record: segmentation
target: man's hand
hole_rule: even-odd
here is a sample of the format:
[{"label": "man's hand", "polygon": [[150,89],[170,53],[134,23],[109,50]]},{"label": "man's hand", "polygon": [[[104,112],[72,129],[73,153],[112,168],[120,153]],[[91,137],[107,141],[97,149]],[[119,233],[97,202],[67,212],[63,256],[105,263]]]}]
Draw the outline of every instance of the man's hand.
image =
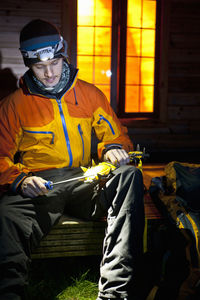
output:
[{"label": "man's hand", "polygon": [[110,161],[113,165],[118,166],[124,165],[129,163],[130,161],[130,159],[128,153],[123,149],[112,149],[108,151],[107,151],[104,156],[104,161]]},{"label": "man's hand", "polygon": [[35,176],[31,176],[26,178],[25,178],[21,185],[21,189],[23,196],[32,198],[36,197],[40,195],[44,195],[49,192],[45,186],[46,180],[43,179],[43,178]]}]

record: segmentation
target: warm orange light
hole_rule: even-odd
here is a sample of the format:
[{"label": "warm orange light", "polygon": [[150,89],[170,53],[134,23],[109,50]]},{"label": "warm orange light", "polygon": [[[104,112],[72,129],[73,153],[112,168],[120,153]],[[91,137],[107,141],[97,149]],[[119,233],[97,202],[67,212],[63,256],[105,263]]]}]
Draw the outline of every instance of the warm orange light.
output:
[{"label": "warm orange light", "polygon": [[96,56],[95,59],[95,80],[96,84],[105,84],[109,85],[110,83],[111,69],[110,71],[111,59],[110,57],[102,57]]},{"label": "warm orange light", "polygon": [[79,0],[78,3],[78,8],[77,21],[77,25],[80,26],[93,26],[94,22],[94,1],[92,0]]},{"label": "warm orange light", "polygon": [[149,101],[149,99],[153,99],[154,93],[154,86],[144,86],[141,88],[140,101],[140,110],[143,112],[153,112],[153,101]]},{"label": "warm orange light", "polygon": [[94,40],[94,27],[78,27],[77,30],[77,37],[78,41],[77,46],[77,54],[80,55],[93,55],[94,49],[93,50]]},{"label": "warm orange light", "polygon": [[155,42],[156,13],[156,0],[146,1],[148,0],[128,0],[128,9],[127,32],[127,40],[126,63],[126,79],[125,102],[125,112],[153,112],[154,94],[154,86]]},{"label": "warm orange light", "polygon": [[93,81],[93,57],[91,56],[77,56],[77,65],[79,69],[78,76],[80,78],[87,81],[92,83]]},{"label": "warm orange light", "polygon": [[[128,0],[127,23],[127,40],[126,63],[126,79],[125,102],[125,112],[153,112],[154,95],[155,49],[156,8],[156,0]],[[106,94],[109,101],[110,97],[111,56],[112,14],[112,0],[78,0],[78,17],[77,40],[77,65],[79,69],[79,77],[96,85]]]},{"label": "warm orange light", "polygon": [[143,16],[142,27],[145,28],[150,28],[155,29],[156,21],[156,0],[152,1],[143,1]]},{"label": "warm orange light", "polygon": [[[101,1],[97,0],[99,1],[95,1],[95,20],[96,26],[104,26],[111,27],[112,25],[112,1],[108,0]],[[85,2],[83,0],[81,1]]]},{"label": "warm orange light", "polygon": [[126,84],[129,85],[139,85],[140,81],[140,59],[137,57],[127,57],[126,66]]},{"label": "warm orange light", "polygon": [[140,56],[141,54],[141,34],[142,32],[140,28],[129,28],[127,32],[127,57],[132,56]]},{"label": "warm orange light", "polygon": [[100,88],[106,95],[109,101],[110,99],[110,87],[111,65],[111,41],[112,9],[112,0],[78,0],[78,17],[77,40],[77,65],[79,69],[79,78],[80,78],[94,84]]},{"label": "warm orange light", "polygon": [[144,85],[154,85],[154,59],[152,58],[142,58],[141,61],[141,84]]},{"label": "warm orange light", "polygon": [[140,106],[139,105],[139,86],[137,85],[133,86],[134,85],[130,86],[126,86],[126,95],[127,99],[134,99],[134,101],[126,101],[125,104],[125,111],[128,113],[132,112],[136,112],[139,111]]},{"label": "warm orange light", "polygon": [[141,6],[143,1],[141,0],[128,0],[128,12],[127,27],[136,27],[140,28],[141,26]]},{"label": "warm orange light", "polygon": [[111,54],[111,28],[99,28],[97,27],[95,31],[95,55],[99,55],[103,56],[107,55],[110,56]]},{"label": "warm orange light", "polygon": [[155,30],[142,29],[142,56],[153,57],[154,57],[155,53]]}]

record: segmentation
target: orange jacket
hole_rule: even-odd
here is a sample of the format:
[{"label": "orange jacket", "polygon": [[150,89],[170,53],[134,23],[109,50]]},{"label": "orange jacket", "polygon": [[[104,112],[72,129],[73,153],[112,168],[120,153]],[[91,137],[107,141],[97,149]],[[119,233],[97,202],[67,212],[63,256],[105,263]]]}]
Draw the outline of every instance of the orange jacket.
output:
[{"label": "orange jacket", "polygon": [[[73,167],[86,166],[90,163],[91,157],[91,133],[93,127],[99,141],[98,148],[98,156],[101,160],[103,150],[114,146],[123,148],[128,151],[132,150],[132,143],[128,137],[126,128],[121,126],[119,121],[110,106],[106,98],[102,92],[94,86],[81,80],[77,80],[59,100],[46,98],[44,96],[27,93],[21,88],[16,91],[3,100],[0,104],[0,186],[8,185],[14,192],[22,180],[31,172],[52,168]],[[19,162],[14,163],[14,156],[17,151],[20,155]]]}]

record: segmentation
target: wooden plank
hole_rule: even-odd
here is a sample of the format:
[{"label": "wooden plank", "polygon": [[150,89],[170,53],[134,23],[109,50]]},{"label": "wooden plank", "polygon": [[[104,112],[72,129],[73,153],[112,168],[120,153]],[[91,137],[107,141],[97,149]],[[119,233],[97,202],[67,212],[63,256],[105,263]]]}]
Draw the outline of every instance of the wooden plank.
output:
[{"label": "wooden plank", "polygon": [[180,121],[175,120],[173,123],[171,121],[170,128],[170,133],[173,134],[190,134],[190,129],[189,124],[184,121],[186,120]]},{"label": "wooden plank", "polygon": [[66,41],[67,41],[68,45],[68,53],[70,61],[76,68],[77,64],[77,1],[63,0],[62,3],[62,13],[61,20],[62,18],[61,31],[63,36]]},{"label": "wooden plank", "polygon": [[100,221],[84,221],[84,220],[65,215],[62,216],[57,225],[53,227],[49,234],[41,241],[40,246],[36,249],[32,255],[33,258],[61,257],[65,256],[88,255],[98,255],[101,253],[103,240],[105,233],[106,222],[104,218]]},{"label": "wooden plank", "polygon": [[193,77],[186,77],[188,76],[182,77],[175,77],[169,76],[169,82],[168,80],[169,86],[169,92],[182,92],[189,93],[189,92],[193,93],[197,93],[199,92],[199,88],[200,76]]},{"label": "wooden plank", "polygon": [[106,219],[104,218],[97,220],[93,221],[89,221],[81,219],[65,214],[60,219],[57,225],[58,228],[59,226],[64,227],[61,225],[68,225],[76,227],[77,226],[82,225],[86,227],[96,227],[94,228],[101,227],[105,227],[106,221]]},{"label": "wooden plank", "polygon": [[161,137],[157,137],[156,141],[155,139],[155,144],[157,148],[158,149],[162,148],[166,150],[169,149],[170,149],[174,151],[182,150],[186,151],[188,149],[196,149],[194,148],[200,149],[200,141],[197,137],[196,134],[176,134],[172,135],[173,134],[170,135]]},{"label": "wooden plank", "polygon": [[51,252],[47,253],[35,253],[32,255],[32,259],[43,259],[50,258],[67,257],[85,256],[101,255],[102,253],[102,249],[98,248],[100,249],[90,250],[92,249],[86,250],[81,250],[81,251],[77,249],[72,251],[59,252],[59,251],[52,253]]},{"label": "wooden plank", "polygon": [[3,10],[8,11],[16,12],[20,11],[24,9],[29,10],[35,10],[40,11],[40,9],[48,12],[50,9],[51,11],[55,10],[55,12],[60,9],[61,3],[59,0],[48,0],[48,2],[44,0],[28,0],[30,1],[22,0],[7,0],[5,1],[1,1],[0,4],[0,10],[3,11]]},{"label": "wooden plank", "polygon": [[83,237],[87,239],[87,237],[90,237],[95,239],[95,237],[98,238],[103,235],[105,231],[103,227],[101,230],[97,230],[99,231],[94,230],[91,232],[83,232],[79,231],[74,233],[70,231],[66,232],[65,229],[66,228],[63,228],[63,232],[56,234],[52,228],[51,232],[43,239],[49,241],[58,239],[60,240],[64,240],[74,238],[78,239]]},{"label": "wooden plank", "polygon": [[171,6],[170,15],[175,18],[178,14],[179,17],[180,15],[184,17],[185,16],[190,17],[191,19],[195,16],[199,17],[200,13],[200,5],[199,0],[184,0],[186,1],[181,0],[177,1],[178,0],[171,0]]},{"label": "wooden plank", "polygon": [[167,118],[167,104],[168,82],[168,71],[169,49],[169,43],[170,15],[170,11],[171,1],[165,1],[165,5],[161,5],[161,24],[160,29],[161,27],[160,38],[160,54],[159,61],[160,59],[159,74],[159,92],[158,90],[159,98],[159,107],[160,111],[159,114],[159,118],[161,122],[166,122]]},{"label": "wooden plank", "polygon": [[193,62],[189,63],[185,62],[177,62],[175,63],[170,63],[169,68],[169,76],[178,77],[191,77],[200,76],[200,62]]},{"label": "wooden plank", "polygon": [[147,188],[149,188],[151,181],[152,178],[155,177],[163,176],[164,174],[164,164],[157,163],[151,164],[145,163],[143,166],[143,173],[144,183]]},{"label": "wooden plank", "polygon": [[200,49],[179,49],[169,48],[169,63],[174,62],[172,63],[177,63],[182,62],[189,63],[189,62],[193,63],[197,62],[198,64],[200,61]]},{"label": "wooden plank", "polygon": [[[172,48],[173,46],[173,49],[199,49],[200,47],[200,43],[199,36],[198,34],[189,32],[190,33],[171,33],[170,36],[170,42]],[[200,21],[199,24],[200,26]]]},{"label": "wooden plank", "polygon": [[56,237],[58,238],[53,240],[47,239],[43,239],[40,244],[40,248],[45,248],[45,249],[49,247],[65,247],[67,248],[72,246],[76,247],[77,246],[81,246],[85,247],[89,245],[97,245],[103,241],[104,235],[105,234],[103,234],[98,237],[93,236],[85,234],[81,237],[71,236],[71,240],[70,238],[64,239],[59,239],[59,237]]},{"label": "wooden plank", "polygon": [[[73,251],[80,250],[78,251],[87,250],[94,250],[98,249],[98,245],[96,244],[88,244],[72,245],[67,244],[63,245],[59,245],[57,248],[56,246],[44,247],[37,248],[34,252],[35,253],[45,253],[62,252]],[[99,248],[100,246],[101,242],[100,244],[99,242]]]},{"label": "wooden plank", "polygon": [[[14,48],[16,50],[19,48],[19,34],[17,33],[9,32],[9,34],[4,32],[0,32],[1,48]],[[17,47],[18,45],[18,48]]]},{"label": "wooden plank", "polygon": [[16,48],[3,48],[5,47],[0,48],[1,50],[2,59],[4,60],[4,58],[7,63],[9,59],[11,61],[14,60],[14,62],[22,64],[23,62],[23,61],[20,51],[18,47],[19,47],[19,43]]},{"label": "wooden plank", "polygon": [[132,138],[135,142],[135,144],[139,143],[142,147],[146,147],[146,149],[150,154],[151,156],[151,152],[160,152],[159,156],[162,161],[162,153],[164,153],[167,151],[171,151],[175,152],[184,150],[185,151],[189,151],[187,150],[193,151],[197,151],[197,149],[200,149],[200,139],[198,139],[196,134],[192,133],[180,134],[175,134],[169,133],[171,134],[155,135],[154,134],[153,138],[147,135],[140,135],[132,137]]},{"label": "wooden plank", "polygon": [[149,135],[160,134],[164,134],[169,133],[169,129],[166,125],[165,128],[163,125],[162,127],[158,125],[158,126],[155,127],[151,126],[143,128],[130,128],[129,127],[128,132],[130,135],[141,134],[145,134]]},{"label": "wooden plank", "polygon": [[173,106],[168,108],[169,119],[172,120],[199,120],[200,116],[200,107],[192,106],[176,106],[178,107]]},{"label": "wooden plank", "polygon": [[197,134],[200,134],[200,120],[196,120],[195,122],[195,120],[191,120],[189,123],[190,131],[193,135],[193,133]]},{"label": "wooden plank", "polygon": [[200,106],[200,94],[199,92],[195,93],[186,93],[180,92],[182,93],[169,93],[168,98],[168,104],[171,106]]},{"label": "wooden plank", "polygon": [[170,30],[171,32],[176,33],[196,33],[197,35],[200,33],[200,29],[199,24],[200,24],[199,15],[193,15],[192,19],[191,17],[187,15],[183,16],[176,13],[176,15],[175,16],[171,15]]},{"label": "wooden plank", "polygon": [[84,234],[91,233],[97,233],[95,234],[101,233],[104,229],[104,227],[98,228],[82,228],[81,226],[77,226],[76,228],[71,227],[63,226],[63,228],[59,228],[56,226],[52,229],[51,234],[53,235],[57,235],[57,236],[59,235],[71,233],[73,234],[80,233]]}]

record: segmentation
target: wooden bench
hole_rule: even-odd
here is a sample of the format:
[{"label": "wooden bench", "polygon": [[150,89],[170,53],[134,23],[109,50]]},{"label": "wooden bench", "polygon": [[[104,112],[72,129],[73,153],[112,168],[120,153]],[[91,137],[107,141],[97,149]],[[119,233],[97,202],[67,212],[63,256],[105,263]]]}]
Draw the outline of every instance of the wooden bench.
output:
[{"label": "wooden bench", "polygon": [[[106,222],[105,220],[99,221],[85,221],[75,218],[64,215],[59,222],[41,242],[39,247],[36,249],[32,255],[32,258],[36,259],[45,258],[66,257],[69,256],[77,256],[102,255],[102,249],[103,239],[105,234]],[[164,175],[163,169],[163,165],[159,164],[151,164],[143,166],[143,170],[144,184],[148,189],[152,177]],[[145,215],[147,219],[157,219],[162,218],[160,214],[152,202],[150,198],[147,193],[144,198],[145,210]]]},{"label": "wooden bench", "polygon": [[32,258],[49,258],[58,257],[77,256],[102,255],[102,246],[103,240],[105,233],[106,221],[85,221],[64,215],[61,218],[59,222],[41,242],[39,247],[36,249],[32,255]]}]

